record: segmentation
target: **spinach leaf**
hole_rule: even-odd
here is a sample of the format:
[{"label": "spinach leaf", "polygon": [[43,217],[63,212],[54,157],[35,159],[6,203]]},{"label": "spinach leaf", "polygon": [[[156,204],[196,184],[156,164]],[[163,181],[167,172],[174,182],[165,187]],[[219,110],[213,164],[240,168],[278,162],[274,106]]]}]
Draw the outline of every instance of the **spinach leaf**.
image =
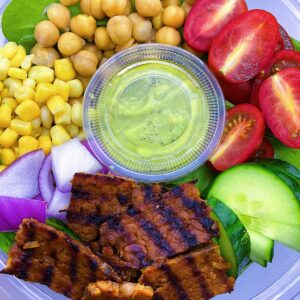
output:
[{"label": "spinach leaf", "polygon": [[300,41],[297,40],[293,38],[291,38],[292,42],[294,46],[294,48],[295,50],[300,52]]},{"label": "spinach leaf", "polygon": [[61,221],[54,218],[49,218],[48,220],[47,218],[46,224],[55,228],[65,233],[75,240],[79,240],[79,237],[70,229],[69,229],[65,223]]},{"label": "spinach leaf", "polygon": [[[40,0],[36,1],[30,0],[12,0],[5,10],[2,17],[2,30],[7,40],[15,42],[24,46],[28,54],[36,42],[34,38],[34,31],[36,24],[43,20],[47,19],[46,9],[50,4],[59,2],[59,0]],[[72,17],[81,13],[80,8],[80,4],[78,3],[74,5],[69,7]]]},{"label": "spinach leaf", "polygon": [[15,240],[15,237],[16,233],[14,232],[0,232],[0,249],[7,254],[9,251]]}]

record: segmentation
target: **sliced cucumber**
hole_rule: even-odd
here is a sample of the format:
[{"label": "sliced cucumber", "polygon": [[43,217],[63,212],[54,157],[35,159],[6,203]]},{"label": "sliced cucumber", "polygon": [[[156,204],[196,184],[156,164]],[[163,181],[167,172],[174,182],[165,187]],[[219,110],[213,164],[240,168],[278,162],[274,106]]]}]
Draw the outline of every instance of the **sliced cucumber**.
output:
[{"label": "sliced cucumber", "polygon": [[[245,164],[238,165],[224,172],[217,177],[208,194],[208,198],[215,198],[219,199],[232,209],[236,214],[282,223],[293,225],[300,226],[300,202],[291,188],[271,170],[258,164]],[[287,234],[286,239],[290,238]],[[300,240],[298,241],[300,245]]]},{"label": "sliced cucumber", "polygon": [[253,253],[251,256],[252,261],[253,261],[257,263],[263,267],[267,267],[267,261],[258,256],[255,256]]},{"label": "sliced cucumber", "polygon": [[300,251],[300,226],[292,225],[284,223],[280,223],[268,220],[261,219],[245,216],[239,215],[241,221],[242,221],[246,228],[257,232],[269,238],[280,242],[295,250]]},{"label": "sliced cucumber", "polygon": [[260,258],[268,262],[272,262],[274,251],[274,242],[272,239],[268,238],[261,234],[247,228],[248,233],[250,237],[251,243],[251,251],[250,255],[251,259],[259,263],[261,262],[254,260],[254,258]]},{"label": "sliced cucumber", "polygon": [[248,234],[246,229],[237,216],[231,209],[221,202],[213,198],[208,199],[208,203],[212,208],[211,216],[218,223],[220,232],[220,237],[216,240],[220,246],[221,253],[224,257],[231,265],[230,275],[237,277],[245,268],[249,264],[250,260],[250,238]]}]

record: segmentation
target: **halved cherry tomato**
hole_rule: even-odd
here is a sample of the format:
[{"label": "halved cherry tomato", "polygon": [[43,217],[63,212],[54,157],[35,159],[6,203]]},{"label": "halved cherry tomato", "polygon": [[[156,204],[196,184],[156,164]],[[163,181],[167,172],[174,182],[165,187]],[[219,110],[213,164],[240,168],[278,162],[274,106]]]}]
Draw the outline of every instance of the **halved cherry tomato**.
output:
[{"label": "halved cherry tomato", "polygon": [[260,89],[259,95],[260,105],[268,126],[276,137],[284,144],[293,148],[300,148],[300,70],[296,68],[288,68],[283,70],[282,70],[265,80]]},{"label": "halved cherry tomato", "polygon": [[284,28],[280,25],[279,27],[279,31],[280,35],[278,43],[275,51],[277,52],[281,50],[294,50],[294,47],[292,41],[290,37]]},{"label": "halved cherry tomato", "polygon": [[229,21],[236,16],[248,11],[247,5],[244,0],[197,0],[187,17],[184,28],[184,38],[187,44],[194,50],[202,52],[208,52],[210,48],[213,39]]},{"label": "halved cherry tomato", "polygon": [[275,151],[273,146],[269,140],[265,138],[264,138],[262,143],[260,147],[257,151],[254,157],[255,158],[269,158],[273,159],[275,154]]},{"label": "halved cherry tomato", "polygon": [[260,146],[262,142],[265,130],[265,126],[263,114],[254,106],[250,104],[240,104],[228,111],[226,120],[225,129],[220,144],[210,160],[214,167],[219,171],[223,171],[237,164],[242,163],[250,159]]},{"label": "halved cherry tomato", "polygon": [[264,81],[272,75],[276,73],[281,70],[288,68],[300,68],[300,53],[292,50],[283,50],[274,54],[274,55],[269,63],[258,75],[255,79],[253,85],[252,93],[251,98],[251,103],[258,107],[259,107],[259,94],[260,88]]},{"label": "halved cherry tomato", "polygon": [[252,10],[236,17],[226,25],[214,39],[209,52],[209,66],[220,78],[220,76],[232,83],[240,83],[248,81],[256,76],[260,71],[270,60],[275,50],[279,37],[279,25],[275,17],[271,14],[262,10]]},{"label": "halved cherry tomato", "polygon": [[253,83],[252,81],[248,81],[244,83],[238,84],[233,84],[228,82],[223,79],[218,79],[223,91],[226,100],[230,101],[231,103],[236,104],[246,103],[250,102],[252,90]]}]

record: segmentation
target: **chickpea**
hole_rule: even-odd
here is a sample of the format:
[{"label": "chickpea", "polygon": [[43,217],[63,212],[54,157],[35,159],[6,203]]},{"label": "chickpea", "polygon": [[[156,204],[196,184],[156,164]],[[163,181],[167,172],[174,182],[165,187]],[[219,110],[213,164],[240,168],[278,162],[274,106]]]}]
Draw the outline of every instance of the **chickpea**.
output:
[{"label": "chickpea", "polygon": [[68,29],[70,22],[71,17],[70,12],[64,5],[58,3],[54,3],[50,5],[47,12],[48,19],[52,22],[60,29],[65,31]]},{"label": "chickpea", "polygon": [[111,57],[116,53],[115,50],[105,50],[107,51],[103,51],[105,52],[103,53],[105,58],[110,58]]},{"label": "chickpea", "polygon": [[128,15],[128,17],[133,25],[141,21],[145,21],[146,20],[137,13],[132,13]]},{"label": "chickpea", "polygon": [[39,45],[43,47],[50,47],[54,46],[57,42],[59,38],[59,31],[57,27],[51,21],[45,20],[38,23],[35,28],[34,35],[35,38]]},{"label": "chickpea", "polygon": [[169,26],[177,29],[181,27],[184,23],[185,19],[185,14],[184,10],[180,7],[174,6],[170,6],[166,8],[165,9],[163,13],[163,23],[167,26]]},{"label": "chickpea", "polygon": [[95,32],[94,41],[98,49],[103,50],[110,50],[114,49],[116,45],[114,44],[109,35],[106,27],[98,27]]},{"label": "chickpea", "polygon": [[193,6],[196,1],[197,0],[185,0],[185,2],[191,6]]},{"label": "chickpea", "polygon": [[107,31],[111,39],[115,44],[119,45],[123,45],[127,43],[132,37],[132,24],[130,20],[127,16],[115,16],[111,18],[110,19],[107,24]]},{"label": "chickpea", "polygon": [[132,13],[133,9],[132,5],[131,0],[127,0],[126,5],[126,6],[125,10],[123,14],[127,16]]},{"label": "chickpea", "polygon": [[150,40],[148,42],[152,43],[156,42],[156,36],[157,30],[154,28],[153,27],[151,31]]},{"label": "chickpea", "polygon": [[141,16],[146,17],[154,17],[156,16],[161,12],[162,8],[162,4],[160,0],[136,0],[135,2],[137,11]]},{"label": "chickpea", "polygon": [[58,48],[61,54],[66,57],[69,56],[71,56],[79,52],[84,47],[85,43],[85,41],[77,35],[74,33],[70,32],[66,32],[61,35],[58,42]]},{"label": "chickpea", "polygon": [[185,11],[185,12],[186,17],[189,13],[192,7],[193,6],[189,5],[185,0],[181,6],[184,11]]},{"label": "chickpea", "polygon": [[141,21],[133,25],[133,36],[136,41],[141,42],[146,42],[150,40],[151,34],[152,25],[151,21],[147,20],[143,20],[145,21]]},{"label": "chickpea", "polygon": [[37,44],[32,48],[31,53],[34,54],[33,61],[32,61],[34,65],[41,66],[50,67],[50,68],[54,67],[54,61],[60,58],[60,54],[58,52],[55,48],[46,48],[42,47]]},{"label": "chickpea", "polygon": [[96,29],[96,20],[91,16],[81,14],[71,18],[70,26],[71,30],[71,31],[75,33],[79,36],[86,39],[91,40],[92,40]]},{"label": "chickpea", "polygon": [[163,8],[165,8],[169,6],[180,6],[180,1],[178,0],[162,0],[162,4]]},{"label": "chickpea", "polygon": [[81,0],[80,2],[80,6],[81,10],[84,14],[92,16],[96,19],[100,20],[104,18],[105,16],[105,15],[102,8],[102,0]]},{"label": "chickpea", "polygon": [[65,6],[70,6],[75,4],[80,1],[78,0],[60,0],[60,3]]},{"label": "chickpea", "polygon": [[135,40],[132,38],[127,44],[120,46],[119,44],[115,49],[116,53],[117,53],[124,50],[129,48],[132,47],[133,43],[134,45]]},{"label": "chickpea", "polygon": [[83,50],[86,50],[95,54],[98,60],[98,62],[100,62],[103,56],[103,54],[96,46],[96,45],[91,43],[87,43],[84,47]]},{"label": "chickpea", "polygon": [[90,52],[86,50],[81,50],[80,52],[75,55],[71,57],[74,67],[78,73],[80,75],[84,77],[90,77],[96,72],[98,63],[98,60],[95,54]]},{"label": "chickpea", "polygon": [[158,15],[152,18],[152,22],[153,26],[156,30],[161,29],[159,28],[163,27],[163,16],[164,8]]},{"label": "chickpea", "polygon": [[111,17],[119,15],[123,15],[125,11],[127,4],[127,0],[102,0],[102,8],[105,14],[109,17]]},{"label": "chickpea", "polygon": [[157,43],[166,44],[174,46],[179,46],[181,41],[181,37],[179,32],[175,29],[171,27],[165,26],[163,27],[157,31],[156,36],[156,41]]}]

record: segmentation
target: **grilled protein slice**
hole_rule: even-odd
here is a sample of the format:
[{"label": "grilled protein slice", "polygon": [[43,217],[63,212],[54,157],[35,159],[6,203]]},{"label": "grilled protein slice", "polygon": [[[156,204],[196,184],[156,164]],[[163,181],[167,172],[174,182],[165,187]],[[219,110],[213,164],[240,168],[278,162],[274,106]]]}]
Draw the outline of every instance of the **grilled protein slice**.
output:
[{"label": "grilled protein slice", "polygon": [[120,281],[119,277],[109,265],[93,254],[90,249],[73,240],[65,234],[51,227],[34,220],[27,219],[23,221],[16,235],[16,241],[10,251],[6,268],[1,273],[13,275],[23,280],[40,283],[48,286],[55,291],[75,300],[82,298],[87,284],[101,280],[112,280],[116,282]]},{"label": "grilled protein slice", "polygon": [[226,273],[230,266],[221,256],[217,245],[209,245],[200,250],[196,250],[184,255],[168,260],[164,264],[150,266],[142,270],[142,275],[139,281],[142,284],[150,285],[155,291],[153,298],[155,300],[203,300],[210,299],[219,294],[233,291],[234,277],[227,278]]},{"label": "grilled protein slice", "polygon": [[97,239],[99,234],[99,228],[101,224],[112,216],[125,212],[127,209],[129,204],[131,204],[132,192],[136,185],[133,181],[113,176],[83,174],[79,173],[74,176],[72,183],[72,194],[70,204],[67,213],[68,226],[80,237],[82,241],[89,242]]},{"label": "grilled protein slice", "polygon": [[184,184],[169,190],[168,190],[159,185],[145,186],[136,186],[132,193],[132,203],[125,213],[114,217],[103,223],[100,228],[99,252],[113,267],[124,266],[135,269],[140,269],[155,262],[163,261],[167,258],[177,255],[199,245],[208,243],[212,237],[217,236],[218,232],[217,226],[213,220],[208,217],[210,210],[204,201],[200,199],[199,192],[194,184]]},{"label": "grilled protein slice", "polygon": [[121,284],[109,281],[101,281],[94,283],[90,284],[86,289],[84,298],[81,300],[151,300],[154,293],[151,287],[129,282],[125,282]]}]

